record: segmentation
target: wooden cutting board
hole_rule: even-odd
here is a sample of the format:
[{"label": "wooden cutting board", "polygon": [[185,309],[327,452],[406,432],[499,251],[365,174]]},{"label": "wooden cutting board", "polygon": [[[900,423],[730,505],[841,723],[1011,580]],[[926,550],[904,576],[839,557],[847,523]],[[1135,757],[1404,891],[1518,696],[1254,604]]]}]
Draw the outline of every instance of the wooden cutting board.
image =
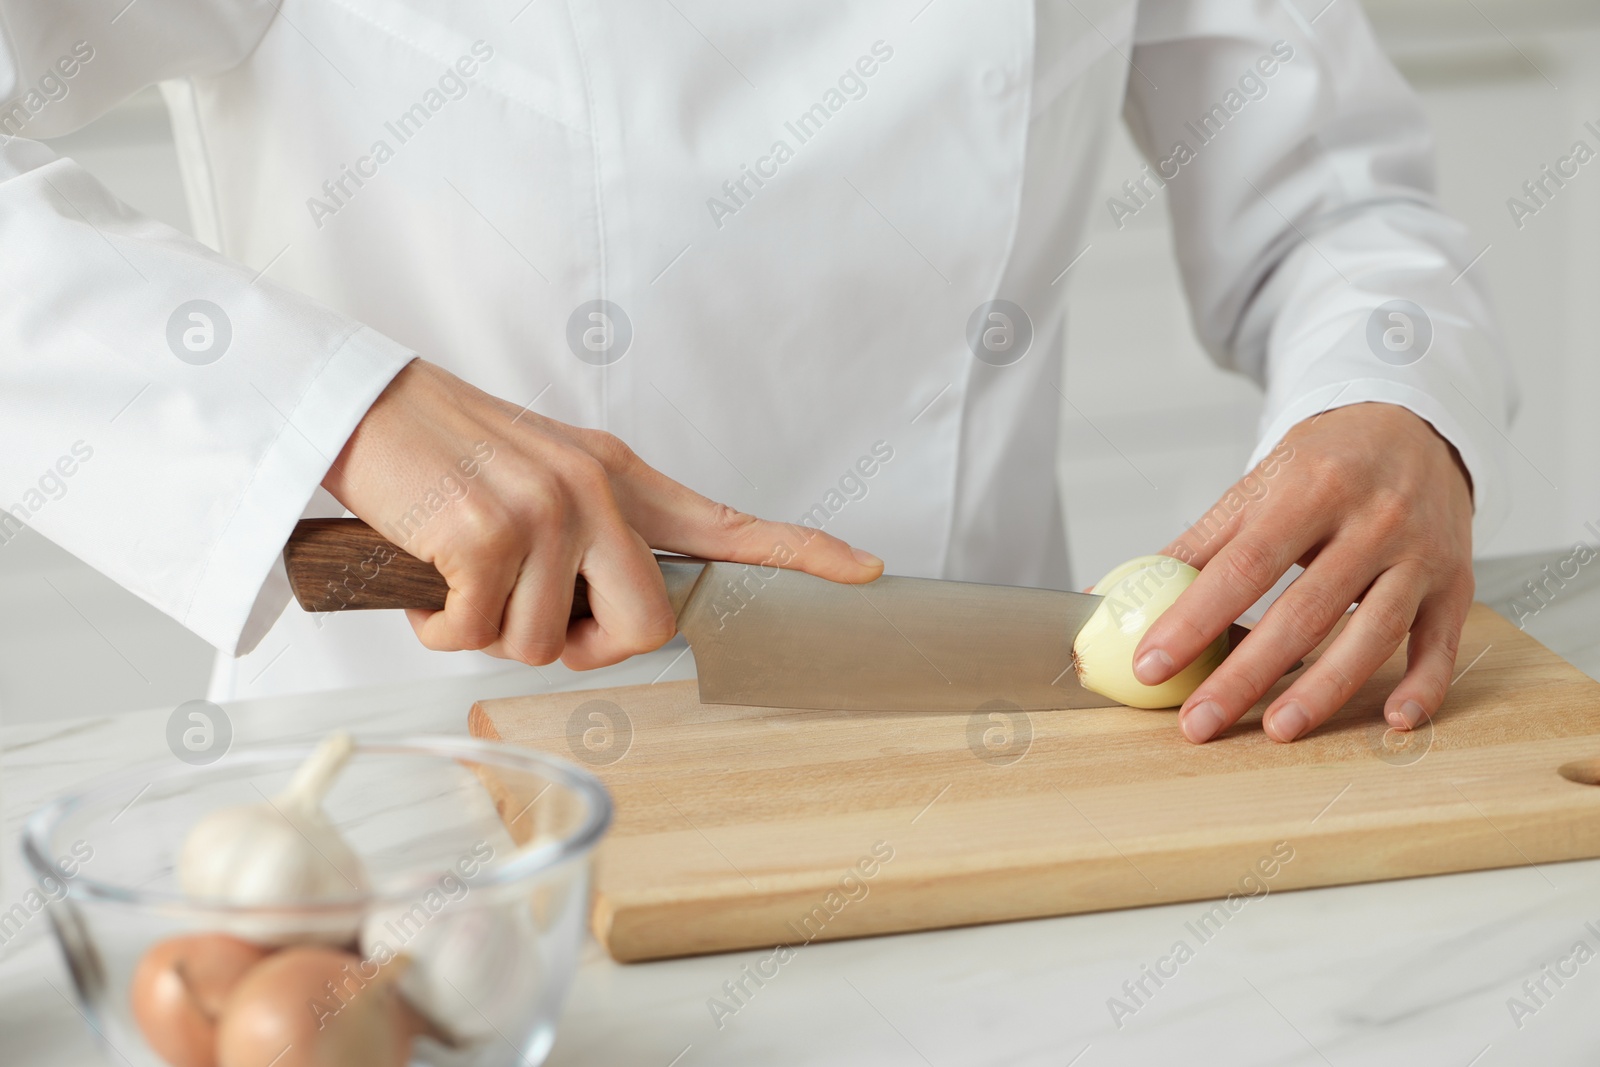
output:
[{"label": "wooden cutting board", "polygon": [[[484,701],[470,712],[473,735],[532,746],[587,764],[606,782],[616,802],[615,826],[597,853],[593,930],[615,959],[630,961],[1218,897],[1216,924],[1264,892],[1600,856],[1600,686],[1484,606],[1475,604],[1464,631],[1456,681],[1436,723],[1409,736],[1387,731],[1379,712],[1403,665],[1397,655],[1330,724],[1292,746],[1271,742],[1258,727],[1262,705],[1215,742],[1196,747],[1181,739],[1174,714],[1116,707],[1086,711],[869,714],[700,705],[692,681]],[[500,791],[504,812],[520,812],[531,799]]]}]

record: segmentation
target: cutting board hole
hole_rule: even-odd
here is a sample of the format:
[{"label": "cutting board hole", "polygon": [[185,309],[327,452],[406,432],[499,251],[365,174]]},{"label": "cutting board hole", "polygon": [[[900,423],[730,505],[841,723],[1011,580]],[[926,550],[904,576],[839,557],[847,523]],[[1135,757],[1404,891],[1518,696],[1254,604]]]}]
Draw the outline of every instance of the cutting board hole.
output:
[{"label": "cutting board hole", "polygon": [[1569,763],[1560,767],[1559,772],[1563,777],[1575,783],[1594,786],[1600,785],[1600,758]]}]

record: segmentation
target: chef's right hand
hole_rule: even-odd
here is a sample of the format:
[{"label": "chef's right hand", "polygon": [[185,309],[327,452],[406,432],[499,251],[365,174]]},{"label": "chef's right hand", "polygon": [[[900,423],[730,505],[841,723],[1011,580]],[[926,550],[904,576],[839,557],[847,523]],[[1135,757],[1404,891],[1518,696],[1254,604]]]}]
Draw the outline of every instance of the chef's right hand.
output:
[{"label": "chef's right hand", "polygon": [[[450,587],[444,610],[407,612],[422,644],[441,651],[474,649],[540,666],[559,658],[571,669],[598,668],[659,647],[673,636],[677,625],[651,548],[735,562],[783,566],[839,582],[866,583],[882,574],[882,561],[814,528],[759,519],[707,499],[653,469],[612,434],[561,424],[495,398],[425,361],[415,360],[398,374],[362,419],[322,484],[353,513],[441,572]],[[568,623],[574,578],[586,577],[592,617]],[[448,499],[442,485],[467,489]],[[477,471],[463,478],[462,460]],[[484,441],[493,459],[481,463]]]}]

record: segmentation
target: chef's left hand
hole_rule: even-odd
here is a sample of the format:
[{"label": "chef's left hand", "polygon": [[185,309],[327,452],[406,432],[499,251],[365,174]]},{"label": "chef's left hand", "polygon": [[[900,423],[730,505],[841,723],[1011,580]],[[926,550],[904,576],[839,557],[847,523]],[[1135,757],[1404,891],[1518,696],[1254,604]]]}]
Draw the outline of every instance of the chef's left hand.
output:
[{"label": "chef's left hand", "polygon": [[1135,675],[1146,684],[1160,683],[1186,665],[1298,562],[1305,568],[1247,638],[1187,700],[1180,711],[1181,730],[1192,743],[1206,742],[1236,722],[1296,662],[1317,646],[1354,601],[1360,603],[1339,637],[1264,711],[1263,728],[1275,741],[1292,742],[1330,718],[1409,635],[1406,672],[1385,703],[1385,717],[1394,728],[1412,729],[1439,710],[1449,686],[1461,629],[1472,600],[1470,482],[1453,448],[1425,421],[1402,407],[1363,402],[1327,412],[1294,426],[1276,452],[1237,484],[1210,513],[1163,551],[1201,569],[1201,575],[1151,627],[1135,652]]}]

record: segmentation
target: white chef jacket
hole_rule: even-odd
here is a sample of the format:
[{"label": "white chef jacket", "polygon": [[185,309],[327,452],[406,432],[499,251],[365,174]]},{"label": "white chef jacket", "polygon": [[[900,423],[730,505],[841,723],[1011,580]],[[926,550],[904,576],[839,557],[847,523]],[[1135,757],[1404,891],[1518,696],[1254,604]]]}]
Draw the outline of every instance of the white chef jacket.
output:
[{"label": "white chef jacket", "polygon": [[[340,510],[317,485],[364,411],[402,365],[418,353],[498,395],[560,420],[611,429],[667,474],[750,513],[815,523],[883,556],[891,573],[1062,587],[1069,578],[1055,462],[1063,324],[1061,272],[1082,249],[1090,211],[1119,211],[1096,192],[1111,124],[1124,115],[1152,167],[1118,198],[1137,208],[1163,179],[1196,331],[1217,362],[1258,379],[1268,391],[1254,463],[1296,422],[1330,406],[1382,400],[1415,410],[1458,448],[1474,480],[1480,531],[1505,508],[1499,452],[1512,389],[1464,230],[1435,204],[1429,127],[1354,2],[1303,12],[1274,0],[1123,0],[849,3],[617,0],[137,0],[0,0],[0,508],[0,538],[21,519],[221,649],[213,698],[320,689],[503,667],[483,654],[424,651],[398,612],[312,617],[290,607],[278,553],[298,517]],[[32,139],[70,132],[151,82],[167,93],[198,240],[131,212],[80,168]],[[1367,333],[1373,308],[1400,298],[1425,308],[1434,332],[1426,357],[1407,365],[1376,358]],[[967,324],[981,304],[999,298],[1022,308],[1034,336],[1026,357],[1006,366],[974,358]],[[616,361],[577,358],[567,338],[575,310],[598,298],[622,309],[632,341]]]}]

